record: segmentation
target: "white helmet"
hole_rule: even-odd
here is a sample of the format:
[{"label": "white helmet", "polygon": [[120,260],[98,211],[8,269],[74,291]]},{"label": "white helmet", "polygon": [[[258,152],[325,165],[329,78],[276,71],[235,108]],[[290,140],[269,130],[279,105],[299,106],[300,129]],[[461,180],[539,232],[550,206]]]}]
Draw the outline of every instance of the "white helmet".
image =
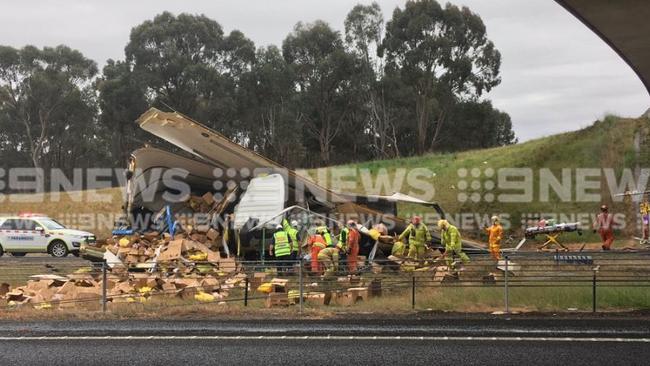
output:
[{"label": "white helmet", "polygon": [[297,220],[292,220],[291,222],[291,226],[295,228],[298,228],[299,224]]},{"label": "white helmet", "polygon": [[282,230],[283,228],[283,226],[279,224],[276,226],[276,230]]}]

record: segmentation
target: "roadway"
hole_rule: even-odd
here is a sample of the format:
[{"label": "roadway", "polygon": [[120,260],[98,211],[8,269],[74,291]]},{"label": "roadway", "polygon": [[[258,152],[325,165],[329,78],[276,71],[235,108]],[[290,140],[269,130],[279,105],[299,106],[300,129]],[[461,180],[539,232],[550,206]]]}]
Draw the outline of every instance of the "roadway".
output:
[{"label": "roadway", "polygon": [[272,365],[311,364],[350,365],[360,364],[415,365],[424,364],[487,365],[610,365],[614,364],[637,365],[646,364],[650,354],[650,321],[643,319],[541,319],[488,317],[484,318],[445,318],[424,316],[420,319],[378,320],[369,319],[359,320],[334,319],[328,320],[151,321],[41,322],[0,322],[0,365],[112,365],[205,364],[242,365],[257,364]]}]

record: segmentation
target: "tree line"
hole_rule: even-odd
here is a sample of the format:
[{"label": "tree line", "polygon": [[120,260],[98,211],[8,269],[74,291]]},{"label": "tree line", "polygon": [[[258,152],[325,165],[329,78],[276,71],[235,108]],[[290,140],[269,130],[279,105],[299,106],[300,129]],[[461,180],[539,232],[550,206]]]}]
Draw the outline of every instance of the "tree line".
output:
[{"label": "tree line", "polygon": [[387,22],[378,4],[354,6],[345,18],[343,31],[337,31],[324,21],[296,24],[279,47],[274,45],[258,47],[238,29],[226,34],[218,22],[203,15],[162,13],[132,29],[123,60],[108,60],[100,72],[97,63],[65,45],[41,48],[0,46],[0,160],[4,168],[19,166],[63,169],[124,166],[130,152],[146,143],[162,143],[136,127],[134,120],[150,106],[178,111],[218,131],[237,142],[290,167],[312,167],[366,160],[411,156],[432,152],[455,151],[516,143],[509,114],[495,109],[485,95],[500,83],[501,55],[487,36],[483,20],[469,9],[449,4],[442,6],[435,0],[417,0],[395,9]]}]

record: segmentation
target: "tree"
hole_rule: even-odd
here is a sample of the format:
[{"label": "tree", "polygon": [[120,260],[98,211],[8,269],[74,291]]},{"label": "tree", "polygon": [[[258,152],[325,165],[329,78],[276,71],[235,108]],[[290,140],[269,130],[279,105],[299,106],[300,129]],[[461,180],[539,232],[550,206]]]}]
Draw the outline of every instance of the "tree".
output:
[{"label": "tree", "polygon": [[250,125],[249,146],[269,157],[289,167],[295,167],[300,165],[305,154],[302,131],[301,116],[296,107],[296,92],[294,88],[294,76],[291,68],[285,61],[279,49],[275,45],[258,49],[255,63],[251,72],[247,74],[243,83],[241,100],[247,102],[242,111],[242,118]]},{"label": "tree", "polygon": [[400,156],[397,139],[397,131],[394,117],[391,112],[393,106],[389,104],[391,98],[387,94],[386,86],[390,83],[385,80],[383,59],[377,57],[377,50],[382,41],[384,22],[383,16],[380,6],[375,1],[370,5],[356,5],[348,14],[344,23],[345,25],[346,43],[352,53],[358,57],[360,62],[360,72],[353,78],[358,92],[354,94],[360,97],[358,107],[363,108],[364,124],[359,131],[367,131],[368,138],[367,142],[370,147],[372,156],[380,158],[388,158]]},{"label": "tree", "polygon": [[396,8],[386,28],[386,35],[379,50],[380,55],[385,55],[387,59],[387,68],[395,72],[399,72],[404,82],[412,88],[415,94],[416,130],[416,150],[419,155],[435,147],[450,108],[459,100],[475,99],[499,84],[500,53],[496,50],[492,42],[488,40],[485,27],[480,17],[466,7],[460,8],[454,5],[448,4],[443,9],[436,0],[407,1],[404,9]]},{"label": "tree", "polygon": [[346,95],[350,88],[350,80],[356,69],[354,59],[345,49],[339,33],[331,29],[329,25],[321,20],[310,24],[297,23],[293,32],[287,36],[283,43],[283,56],[294,72],[296,80],[295,88],[299,94],[299,100],[300,112],[308,134],[315,139],[320,153],[319,162],[323,164],[330,164],[332,143],[341,133],[343,122],[350,110],[350,103]]},{"label": "tree", "polygon": [[376,63],[372,54],[371,47],[377,47],[381,42],[384,23],[383,15],[380,7],[375,1],[370,5],[365,5],[357,4],[348,14],[344,22],[345,30],[345,39],[347,44],[351,49],[362,57],[366,67],[372,68]]},{"label": "tree", "polygon": [[255,45],[239,31],[233,31],[225,37],[221,26],[215,21],[203,15],[180,14],[176,16],[165,11],[150,21],[146,21],[132,30],[130,40],[125,49],[127,63],[131,66],[137,82],[144,87],[145,94],[151,104],[171,107],[201,121],[242,142],[246,137],[239,134],[238,118],[238,102],[235,97],[243,73],[250,71],[255,57]]},{"label": "tree", "polygon": [[[480,149],[513,144],[518,142],[512,129],[512,123],[509,115],[492,107],[492,103],[488,101],[465,101],[454,106],[450,112],[448,118],[450,122],[445,130],[440,133],[440,146],[449,151],[455,151],[473,149]],[[457,137],[462,135],[462,139]]]},{"label": "tree", "polygon": [[27,151],[30,164],[37,168],[42,168],[45,156],[58,151],[60,156],[58,161],[68,161],[72,158],[79,158],[78,146],[62,146],[61,135],[89,132],[90,137],[94,136],[92,131],[96,128],[94,96],[89,90],[97,69],[95,62],[84,57],[81,53],[66,46],[48,47],[41,49],[31,46],[20,49],[4,46],[0,48],[0,110],[2,130],[12,133],[13,146],[19,151]]},{"label": "tree", "polygon": [[141,131],[134,122],[147,108],[148,104],[145,95],[144,89],[137,81],[130,64],[126,62],[109,59],[103,69],[102,76],[97,82],[96,87],[99,92],[99,105],[101,112],[99,119],[106,134],[110,135],[110,146],[111,166],[123,166],[126,162],[133,149],[142,144],[148,137],[142,135]]}]

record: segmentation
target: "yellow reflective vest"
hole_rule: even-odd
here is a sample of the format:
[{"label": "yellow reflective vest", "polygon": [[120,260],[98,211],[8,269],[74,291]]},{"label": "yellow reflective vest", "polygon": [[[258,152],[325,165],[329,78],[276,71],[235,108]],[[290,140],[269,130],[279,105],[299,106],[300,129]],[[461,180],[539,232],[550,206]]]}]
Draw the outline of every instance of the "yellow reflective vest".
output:
[{"label": "yellow reflective vest", "polygon": [[288,236],[287,231],[281,230],[274,233],[274,246],[273,248],[275,257],[278,257],[291,255],[291,247]]}]

